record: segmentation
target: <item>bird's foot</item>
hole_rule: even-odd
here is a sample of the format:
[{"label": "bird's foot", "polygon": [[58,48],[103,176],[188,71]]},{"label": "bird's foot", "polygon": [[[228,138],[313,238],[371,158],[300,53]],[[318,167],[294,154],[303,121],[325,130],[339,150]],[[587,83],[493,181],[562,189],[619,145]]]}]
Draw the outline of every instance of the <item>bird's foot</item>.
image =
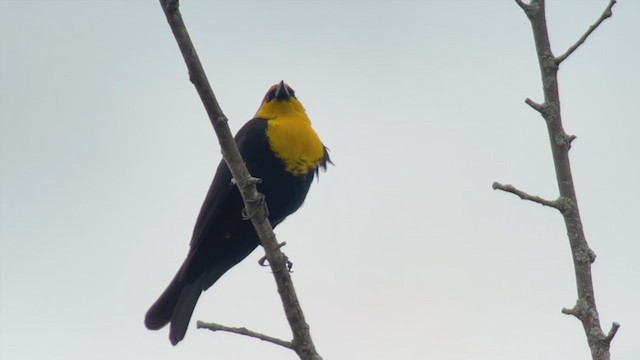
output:
[{"label": "bird's foot", "polygon": [[[269,266],[267,256],[266,258],[266,255],[264,256],[258,260],[259,265],[264,267]],[[283,254],[285,256],[286,262],[286,267],[288,272],[290,273],[294,272],[292,271],[293,263]],[[286,241],[278,244],[278,248],[281,248],[286,245]]]},{"label": "bird's foot", "polygon": [[[252,183],[257,185],[258,184],[262,182],[262,180],[261,178],[253,177],[249,177],[248,180],[248,182]],[[233,185],[237,185],[238,183],[235,178],[232,178],[231,180],[231,184]]]},{"label": "bird's foot", "polygon": [[268,219],[269,214],[269,210],[266,202],[266,198],[262,193],[258,193],[258,195],[257,199],[253,200],[249,200],[248,202],[258,203],[258,206],[249,214],[246,208],[242,208],[242,219],[244,220],[248,220],[255,216],[259,210],[261,206],[264,208],[265,213],[265,217],[267,217]]}]

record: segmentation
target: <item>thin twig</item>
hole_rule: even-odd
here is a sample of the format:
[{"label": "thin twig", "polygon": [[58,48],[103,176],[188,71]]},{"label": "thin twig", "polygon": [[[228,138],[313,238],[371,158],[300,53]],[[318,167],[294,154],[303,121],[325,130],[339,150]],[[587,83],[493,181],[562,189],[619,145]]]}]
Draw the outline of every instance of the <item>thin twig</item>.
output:
[{"label": "thin twig", "polygon": [[562,212],[562,208],[557,200],[548,200],[535,195],[531,195],[514,187],[513,185],[507,184],[502,184],[495,181],[492,185],[493,190],[500,190],[514,194],[524,200],[528,200],[546,206],[554,208]]},{"label": "thin twig", "polygon": [[562,308],[561,312],[566,315],[570,315],[578,317],[574,308]]},{"label": "thin twig", "polygon": [[222,325],[215,323],[206,323],[201,321],[197,321],[197,328],[201,328],[208,329],[212,331],[223,331],[241,335],[256,338],[260,340],[272,343],[290,349],[295,350],[292,342],[283,340],[260,333],[252,331],[244,327],[230,327]]},{"label": "thin twig", "polygon": [[582,321],[583,318],[588,310],[588,308],[589,304],[583,299],[578,299],[575,305],[571,308],[562,308],[561,312],[566,315],[570,315],[575,317]]},{"label": "thin twig", "polygon": [[610,330],[605,338],[605,341],[608,343],[606,344],[610,344],[620,327],[620,324],[616,322],[613,322]]},{"label": "thin twig", "polygon": [[521,0],[515,0],[515,1],[525,12],[529,11],[530,5],[525,3]]},{"label": "thin twig", "polygon": [[578,47],[582,45],[591,34],[603,21],[612,16],[612,7],[616,4],[617,0],[610,0],[610,2],[597,21],[589,27],[587,31],[579,38],[577,42],[573,45],[563,54],[555,58],[555,62],[558,66],[571,55]]},{"label": "thin twig", "polygon": [[540,104],[535,102],[529,98],[525,98],[525,103],[538,112],[543,115],[545,114],[546,108],[545,104]]}]

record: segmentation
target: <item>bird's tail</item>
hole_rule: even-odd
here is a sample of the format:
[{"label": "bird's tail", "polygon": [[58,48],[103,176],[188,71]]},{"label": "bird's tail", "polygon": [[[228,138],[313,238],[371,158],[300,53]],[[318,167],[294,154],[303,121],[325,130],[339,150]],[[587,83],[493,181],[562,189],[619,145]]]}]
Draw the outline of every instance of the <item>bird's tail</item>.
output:
[{"label": "bird's tail", "polygon": [[166,289],[146,313],[145,318],[145,326],[151,330],[157,330],[162,328],[171,322],[169,338],[172,344],[175,345],[184,338],[191,317],[199,297],[202,291],[201,281],[199,279],[191,283],[187,283],[181,278],[182,268],[176,275]]},{"label": "bird's tail", "polygon": [[151,330],[158,330],[171,323],[169,336],[171,343],[175,345],[184,338],[191,317],[197,302],[202,292],[206,290],[212,285],[225,273],[248,255],[258,246],[258,242],[252,237],[241,234],[240,241],[233,243],[233,247],[208,248],[196,250],[192,249],[180,269],[174,277],[169,285],[147,312],[145,318],[145,326]]}]

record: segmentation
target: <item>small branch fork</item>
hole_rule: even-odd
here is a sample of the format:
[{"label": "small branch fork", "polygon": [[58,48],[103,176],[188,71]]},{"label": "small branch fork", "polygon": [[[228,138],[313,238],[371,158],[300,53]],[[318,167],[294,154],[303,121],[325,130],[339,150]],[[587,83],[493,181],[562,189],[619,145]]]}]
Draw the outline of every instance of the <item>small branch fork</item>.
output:
[{"label": "small branch fork", "polygon": [[597,21],[562,55],[555,57],[552,52],[546,23],[545,0],[531,0],[528,4],[521,0],[513,0],[525,13],[531,24],[541,76],[544,95],[544,103],[538,103],[528,98],[524,102],[540,114],[545,120],[549,137],[559,193],[558,200],[548,200],[522,191],[511,185],[504,185],[494,181],[492,186],[494,190],[500,190],[514,194],[523,199],[559,210],[563,216],[572,254],[578,299],[575,306],[570,309],[562,309],[563,314],[572,315],[581,320],[593,360],[610,360],[610,344],[621,324],[613,322],[610,331],[605,335],[602,329],[596,305],[590,265],[595,261],[595,253],[589,248],[583,229],[570,165],[569,152],[572,142],[576,137],[565,132],[562,125],[559,91],[557,76],[559,65],[581,46],[592,33],[608,18],[612,16],[612,8],[617,0],[611,0]]},{"label": "small branch fork", "polygon": [[559,56],[555,58],[555,62],[558,66],[565,60],[579,47],[580,47],[596,28],[600,26],[601,23],[612,16],[612,7],[616,4],[617,0],[610,0],[608,5],[596,22],[590,26],[586,32],[581,36],[575,44],[568,48],[566,52]]},{"label": "small branch fork", "polygon": [[[597,348],[603,347],[608,349],[612,340],[615,336],[621,325],[617,322],[613,322],[609,331],[606,336],[602,331],[594,333],[593,338],[588,339],[590,346],[593,350],[593,345],[596,345],[596,349]],[[575,317],[583,322],[587,314],[586,313],[588,310],[588,304],[583,300],[579,299],[576,304],[573,308],[562,308],[561,312],[566,315],[570,315]]]},{"label": "small branch fork", "polygon": [[[613,15],[612,10],[613,6],[618,2],[615,0],[610,0],[607,6],[601,15],[587,30],[580,38],[561,55],[553,58],[555,65],[558,66],[565,60],[586,41],[587,38],[607,19]],[[515,0],[516,4],[524,11],[526,15],[531,19],[540,8],[539,4],[544,8],[544,0],[534,0],[529,4],[528,4],[521,0]]]},{"label": "small branch fork", "polygon": [[266,202],[262,201],[256,187],[257,180],[251,176],[240,154],[229,128],[227,119],[220,107],[212,90],[187,30],[179,10],[178,0],[159,0],[161,6],[187,66],[190,80],[195,87],[205,108],[214,129],[222,150],[223,157],[228,166],[243,199],[245,210],[244,214],[252,223],[256,230],[264,249],[275,280],[287,320],[290,326],[293,337],[290,348],[294,350],[301,360],[322,360],[317,352],[291,279],[286,256],[281,252],[276,238],[267,216],[268,212]]}]

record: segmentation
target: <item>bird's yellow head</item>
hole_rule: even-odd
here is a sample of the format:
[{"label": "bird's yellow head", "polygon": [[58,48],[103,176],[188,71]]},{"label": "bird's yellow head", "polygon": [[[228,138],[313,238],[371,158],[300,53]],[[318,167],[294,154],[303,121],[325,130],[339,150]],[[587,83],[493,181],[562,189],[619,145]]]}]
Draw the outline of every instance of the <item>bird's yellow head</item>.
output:
[{"label": "bird's yellow head", "polygon": [[255,117],[269,120],[279,116],[282,116],[291,113],[297,113],[305,118],[306,118],[305,109],[296,97],[293,89],[287,84],[282,81],[277,84],[273,85],[266,94],[261,105],[256,114]]}]

